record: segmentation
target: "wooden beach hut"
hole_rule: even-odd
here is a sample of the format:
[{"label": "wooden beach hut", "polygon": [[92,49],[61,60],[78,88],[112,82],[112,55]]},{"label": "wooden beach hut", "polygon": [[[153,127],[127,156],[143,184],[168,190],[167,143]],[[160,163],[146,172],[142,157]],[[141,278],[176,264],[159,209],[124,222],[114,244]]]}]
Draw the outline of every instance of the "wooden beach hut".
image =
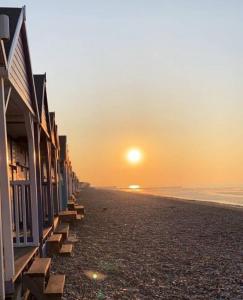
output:
[{"label": "wooden beach hut", "polygon": [[50,115],[51,133],[51,147],[50,151],[51,159],[51,175],[52,193],[54,208],[54,214],[57,215],[61,209],[60,205],[59,188],[59,179],[58,166],[60,149],[59,145],[58,130],[55,120],[55,113],[51,111]]},{"label": "wooden beach hut", "polygon": [[48,107],[48,103],[46,85],[46,74],[40,74],[38,75],[34,75],[34,79],[37,99],[39,114],[39,130],[36,136],[36,154],[37,158],[36,161],[38,184],[37,188],[39,197],[41,201],[39,201],[39,217],[40,239],[40,243],[43,243],[47,235],[51,229],[54,221],[54,202],[52,188],[52,181],[51,166],[52,162],[51,155],[52,140],[51,133],[51,127],[50,116]]},{"label": "wooden beach hut", "polygon": [[[1,65],[0,74],[0,153],[1,157],[0,162],[0,187],[1,207],[2,243],[4,251],[3,258],[3,263],[1,273],[4,274],[4,278],[6,291],[12,291],[14,287],[14,282],[24,266],[15,264],[15,258],[19,256],[26,249],[26,255],[31,256],[35,254],[39,245],[38,207],[36,165],[35,148],[35,134],[38,124],[38,108],[35,95],[35,90],[28,44],[25,21],[25,9],[13,8],[0,8],[1,22],[0,34],[1,42],[1,55],[4,59]],[[4,36],[4,30],[8,35]]]},{"label": "wooden beach hut", "polygon": [[[22,8],[0,8],[0,274],[0,299],[5,299],[5,295],[9,295],[13,298],[19,299],[25,293],[30,293],[38,299],[45,299],[52,297],[59,300],[63,292],[65,275],[49,275],[51,258],[42,258],[46,253],[50,255],[54,253],[67,255],[73,248],[69,245],[62,246],[63,236],[67,237],[69,226],[60,223],[58,216],[62,208],[60,188],[61,163],[59,137],[54,113],[49,113],[46,86],[46,74],[33,76],[26,29],[26,22],[25,7]],[[66,190],[70,189],[67,181],[61,185],[66,184]]]},{"label": "wooden beach hut", "polygon": [[67,136],[63,135],[61,135],[60,137],[59,135],[60,155],[59,163],[60,167],[60,180],[61,192],[60,196],[61,200],[61,204],[62,210],[65,210],[67,207],[67,205],[69,197],[69,187],[68,183],[69,181],[68,176],[69,178],[68,168],[69,164],[68,153]]}]

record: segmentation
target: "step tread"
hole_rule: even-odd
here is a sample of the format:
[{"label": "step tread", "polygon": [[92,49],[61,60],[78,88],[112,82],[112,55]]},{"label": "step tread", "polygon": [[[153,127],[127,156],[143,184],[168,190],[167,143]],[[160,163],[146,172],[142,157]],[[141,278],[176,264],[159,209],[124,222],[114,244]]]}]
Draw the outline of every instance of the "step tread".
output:
[{"label": "step tread", "polygon": [[76,202],[72,200],[71,200],[67,202],[68,205],[71,204],[69,205],[76,204]]},{"label": "step tread", "polygon": [[55,231],[55,233],[60,233],[58,234],[63,233],[67,233],[69,231],[69,227],[70,227],[68,223],[63,223],[59,224]]},{"label": "step tread", "polygon": [[48,243],[54,243],[59,242],[57,243],[61,242],[62,238],[62,234],[56,233],[54,233],[54,234],[50,236],[47,240]]},{"label": "step tread", "polygon": [[71,253],[73,249],[73,244],[63,244],[59,252],[61,254],[71,254]]},{"label": "step tread", "polygon": [[59,212],[59,216],[68,216],[77,215],[77,213],[74,209],[74,211],[65,211]]},{"label": "step tread", "polygon": [[77,213],[76,220],[82,220],[84,217],[84,215],[78,214]]},{"label": "step tread", "polygon": [[51,262],[51,258],[36,258],[32,264],[30,268],[26,273],[27,275],[32,276],[46,276],[47,273],[50,267]]},{"label": "step tread", "polygon": [[65,275],[56,274],[54,275],[50,275],[49,280],[47,284],[47,286],[45,290],[45,294],[55,295],[59,295],[61,296],[63,294],[65,281]]},{"label": "step tread", "polygon": [[80,209],[84,209],[84,206],[82,205],[75,205],[75,209],[78,209],[76,208]]}]

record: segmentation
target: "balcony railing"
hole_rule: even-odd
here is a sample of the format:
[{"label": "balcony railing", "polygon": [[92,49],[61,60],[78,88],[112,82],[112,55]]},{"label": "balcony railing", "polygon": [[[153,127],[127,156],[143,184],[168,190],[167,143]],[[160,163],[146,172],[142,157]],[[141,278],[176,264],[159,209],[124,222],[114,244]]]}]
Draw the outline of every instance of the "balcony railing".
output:
[{"label": "balcony railing", "polygon": [[12,181],[10,183],[11,188],[12,212],[13,240],[14,246],[27,246],[33,244],[32,221],[32,213],[30,187],[30,182],[27,180],[18,180]]}]

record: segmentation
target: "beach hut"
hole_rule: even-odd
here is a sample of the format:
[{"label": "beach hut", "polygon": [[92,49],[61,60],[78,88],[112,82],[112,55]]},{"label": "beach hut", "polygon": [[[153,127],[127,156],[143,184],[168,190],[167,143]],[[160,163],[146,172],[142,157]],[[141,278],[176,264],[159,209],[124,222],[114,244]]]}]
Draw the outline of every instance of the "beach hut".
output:
[{"label": "beach hut", "polygon": [[38,248],[39,242],[38,205],[36,168],[35,135],[38,124],[38,108],[36,100],[34,82],[31,65],[25,21],[25,8],[0,8],[0,18],[1,58],[2,60],[0,72],[0,153],[0,181],[1,215],[2,243],[4,251],[2,258],[3,262],[1,272],[4,276],[5,285],[2,289],[6,288],[6,292],[11,292],[14,287],[14,282],[25,266],[26,260],[19,264],[15,264],[15,260],[25,252],[26,257],[34,255]]},{"label": "beach hut", "polygon": [[51,177],[52,189],[52,193],[54,208],[54,213],[56,216],[61,209],[60,205],[59,188],[59,182],[58,165],[60,149],[59,144],[58,133],[58,129],[55,120],[55,113],[51,111],[50,115],[51,133],[51,147],[50,151],[51,157]]},{"label": "beach hut", "polygon": [[42,243],[48,233],[51,229],[54,219],[54,202],[52,190],[51,158],[51,149],[52,145],[50,116],[48,107],[48,103],[46,85],[46,74],[41,74],[37,75],[34,75],[34,79],[37,99],[39,114],[39,131],[36,137],[36,157],[37,155],[36,164],[37,171],[38,185],[37,190],[40,197],[39,206],[39,219],[40,239],[40,243]]},{"label": "beach hut", "polygon": [[68,173],[69,160],[68,159],[68,151],[67,138],[65,135],[61,135],[60,137],[59,135],[60,152],[59,165],[60,170],[59,174],[60,178],[61,194],[61,204],[62,210],[65,210],[67,207],[68,200],[69,196],[68,179],[69,174]]},{"label": "beach hut", "polygon": [[51,258],[41,258],[47,254],[70,255],[73,245],[61,243],[68,237],[69,225],[61,222],[66,221],[81,220],[78,208],[74,211],[61,211],[66,209],[68,198],[75,189],[75,176],[72,171],[67,148],[66,137],[59,137],[54,112],[49,113],[46,85],[46,75],[42,74],[33,76],[26,29],[25,7],[21,8],[0,8],[0,148],[0,299],[4,299],[6,294],[18,299],[25,293],[30,293],[38,299],[45,299],[50,296],[61,300],[65,279],[64,275],[49,275]]}]

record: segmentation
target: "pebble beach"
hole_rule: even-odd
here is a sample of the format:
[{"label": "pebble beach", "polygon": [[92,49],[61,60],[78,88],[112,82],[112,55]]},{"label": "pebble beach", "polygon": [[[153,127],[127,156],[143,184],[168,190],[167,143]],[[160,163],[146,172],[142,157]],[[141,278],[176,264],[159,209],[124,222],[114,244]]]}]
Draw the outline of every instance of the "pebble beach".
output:
[{"label": "pebble beach", "polygon": [[243,208],[192,201],[188,201],[136,193],[88,188],[82,192],[78,202],[85,206],[86,212],[84,221],[72,224],[70,228],[71,235],[70,240],[75,244],[72,257],[54,257],[52,268],[54,272],[66,274],[65,292],[63,299],[67,300],[82,299],[144,299],[148,300],[157,299],[205,299],[223,299],[238,300],[243,299]]}]

